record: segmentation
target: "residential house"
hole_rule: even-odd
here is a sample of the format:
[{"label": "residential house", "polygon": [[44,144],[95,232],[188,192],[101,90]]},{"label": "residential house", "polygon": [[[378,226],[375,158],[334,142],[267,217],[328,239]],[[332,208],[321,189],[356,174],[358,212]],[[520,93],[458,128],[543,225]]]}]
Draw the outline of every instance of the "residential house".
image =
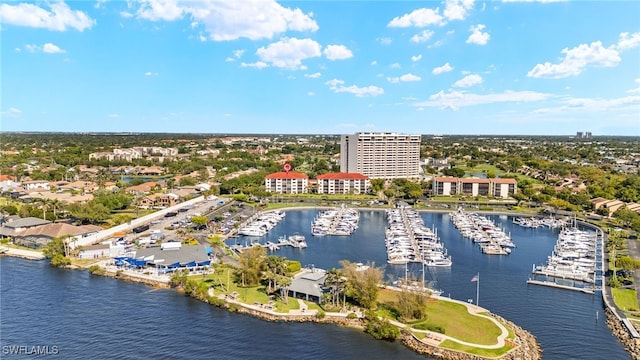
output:
[{"label": "residential house", "polygon": [[32,248],[39,248],[45,245],[55,238],[67,236],[72,237],[80,236],[84,237],[98,232],[103,229],[99,226],[89,225],[77,226],[65,223],[50,223],[45,225],[34,226],[14,233],[13,239],[16,244]]}]

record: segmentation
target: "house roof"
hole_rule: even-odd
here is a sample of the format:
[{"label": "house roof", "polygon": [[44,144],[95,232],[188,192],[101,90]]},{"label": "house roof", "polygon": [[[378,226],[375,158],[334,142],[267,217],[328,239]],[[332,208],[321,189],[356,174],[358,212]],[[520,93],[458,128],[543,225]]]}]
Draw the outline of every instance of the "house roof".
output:
[{"label": "house roof", "polygon": [[457,182],[458,180],[458,178],[456,177],[434,177],[434,180],[437,182]]},{"label": "house roof", "polygon": [[7,222],[4,226],[5,227],[14,229],[19,228],[26,228],[52,223],[49,221],[38,218],[32,217],[27,217],[25,218],[19,218],[19,219]]},{"label": "house roof", "polygon": [[308,176],[304,174],[296,172],[278,172],[270,174],[269,174],[265,177],[268,179],[308,179]]},{"label": "house roof", "polygon": [[326,276],[326,272],[323,270],[317,269],[312,272],[306,272],[293,278],[290,287],[289,285],[289,290],[298,293],[302,294],[306,294],[318,297],[321,297],[323,292],[322,289]]},{"label": "house roof", "polygon": [[477,178],[461,178],[460,181],[462,183],[472,183],[487,184],[491,183],[489,179]]},{"label": "house roof", "polygon": [[352,173],[341,172],[337,173],[328,173],[320,175],[317,176],[317,179],[322,180],[365,180],[369,179],[368,177],[362,174],[358,173]]},{"label": "house roof", "polygon": [[101,227],[89,226],[91,227],[83,226],[77,226],[65,223],[52,223],[29,228],[14,234],[18,237],[37,236],[54,238],[68,235],[73,236],[91,233],[98,231]]},{"label": "house roof", "polygon": [[136,250],[135,258],[139,259],[152,258],[149,262],[156,265],[168,265],[177,263],[184,264],[194,261],[199,262],[205,261],[209,259],[205,245],[193,245],[189,246],[183,246],[178,249],[170,249],[162,250],[161,247],[155,247],[143,248]]},{"label": "house roof", "polygon": [[492,178],[489,180],[493,183],[500,184],[515,184],[517,183],[516,179],[510,178]]}]

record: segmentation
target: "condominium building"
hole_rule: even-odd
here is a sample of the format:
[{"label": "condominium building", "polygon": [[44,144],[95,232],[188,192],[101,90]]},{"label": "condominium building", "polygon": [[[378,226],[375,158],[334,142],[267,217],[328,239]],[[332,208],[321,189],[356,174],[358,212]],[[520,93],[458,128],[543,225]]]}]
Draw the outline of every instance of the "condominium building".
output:
[{"label": "condominium building", "polygon": [[317,192],[320,194],[363,194],[369,192],[371,185],[369,178],[361,174],[355,173],[328,173],[317,176]]},{"label": "condominium building", "polygon": [[492,178],[488,179],[472,178],[442,177],[434,177],[433,182],[433,194],[436,196],[450,196],[454,195],[477,196],[490,196],[500,198],[505,198],[510,197],[517,192],[517,180],[510,178]]},{"label": "condominium building", "polygon": [[418,178],[420,167],[420,150],[421,136],[392,133],[383,133],[363,132],[352,135],[342,135],[341,142],[340,172],[348,173],[360,173],[370,178],[379,179],[412,178]]},{"label": "condominium building", "polygon": [[304,174],[295,172],[279,172],[270,174],[265,177],[265,187],[267,192],[285,194],[299,194],[308,192],[308,176]]}]

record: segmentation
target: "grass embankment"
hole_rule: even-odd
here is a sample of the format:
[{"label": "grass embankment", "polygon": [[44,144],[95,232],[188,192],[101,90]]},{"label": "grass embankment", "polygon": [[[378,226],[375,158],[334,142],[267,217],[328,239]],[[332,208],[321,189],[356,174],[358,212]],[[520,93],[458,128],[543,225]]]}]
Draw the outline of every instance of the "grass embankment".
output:
[{"label": "grass embankment", "polygon": [[[485,345],[489,345],[496,344],[497,338],[501,333],[500,328],[487,318],[470,314],[465,305],[443,300],[430,299],[427,305],[426,316],[422,319],[414,321],[409,324],[413,329],[442,329],[445,335],[453,337],[461,340],[467,342]],[[389,310],[385,310],[397,302],[397,296],[398,292],[390,290],[382,290],[379,295],[378,299],[382,306],[378,315],[397,320]]]},{"label": "grass embankment", "polygon": [[624,311],[638,311],[639,309],[636,291],[631,289],[623,289],[611,288],[615,303],[618,307]]}]

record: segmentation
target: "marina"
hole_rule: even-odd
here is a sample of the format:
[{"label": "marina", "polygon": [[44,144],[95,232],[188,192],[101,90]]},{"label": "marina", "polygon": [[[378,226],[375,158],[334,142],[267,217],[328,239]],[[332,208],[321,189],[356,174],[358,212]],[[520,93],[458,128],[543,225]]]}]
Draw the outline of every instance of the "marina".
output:
[{"label": "marina", "polygon": [[450,267],[452,264],[451,256],[447,256],[447,251],[442,243],[439,239],[436,231],[425,226],[421,215],[417,212],[408,208],[402,208],[388,209],[386,212],[389,225],[385,231],[385,243],[387,251],[387,263],[394,265],[406,264],[410,262],[422,263],[423,265],[437,267]]},{"label": "marina", "polygon": [[511,238],[510,234],[506,234],[503,230],[487,217],[472,213],[468,213],[461,209],[449,214],[454,225],[460,232],[463,237],[470,239],[480,247],[482,253],[489,255],[511,255],[512,249],[516,247]]},{"label": "marina", "polygon": [[[586,292],[588,289],[592,294],[596,284],[596,274],[599,269],[597,260],[598,238],[597,233],[578,229],[574,227],[568,227],[561,230],[551,255],[547,257],[547,261],[545,265],[533,265],[532,270],[532,277],[527,282],[532,284],[550,286]],[[572,285],[558,284],[560,280],[569,281]],[[544,282],[538,279],[543,276]]]},{"label": "marina", "polygon": [[341,207],[324,210],[318,213],[317,217],[313,221],[311,227],[311,234],[318,237],[330,235],[339,236],[346,236],[350,235],[358,228],[359,220],[359,213],[357,209],[349,208],[343,205]]},{"label": "marina", "polygon": [[518,216],[513,218],[513,223],[526,228],[535,228],[544,227],[553,229],[554,228],[561,228],[567,226],[567,220],[563,219],[559,219],[552,216],[547,217],[543,218],[533,216],[527,217]]},{"label": "marina", "polygon": [[260,213],[253,216],[244,226],[240,227],[237,233],[238,235],[251,236],[258,237],[263,236],[279,223],[285,216],[285,212],[281,211],[271,211],[273,212]]}]

